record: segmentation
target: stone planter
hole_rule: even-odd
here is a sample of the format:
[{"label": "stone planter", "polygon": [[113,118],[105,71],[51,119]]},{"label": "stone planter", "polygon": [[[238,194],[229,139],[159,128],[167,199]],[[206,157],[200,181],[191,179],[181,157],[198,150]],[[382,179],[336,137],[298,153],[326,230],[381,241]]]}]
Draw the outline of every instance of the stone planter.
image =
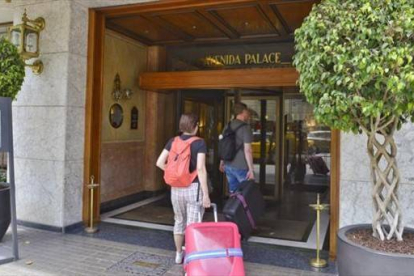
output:
[{"label": "stone planter", "polygon": [[[413,275],[414,269],[414,256],[401,254],[387,253],[378,251],[361,246],[351,241],[346,237],[346,233],[357,228],[367,228],[371,229],[371,225],[365,224],[361,224],[357,225],[352,225],[340,229],[338,233],[338,246],[337,259],[339,276],[370,276],[374,275],[379,276],[399,276]],[[414,231],[414,229],[405,228],[405,231],[410,232]]]},{"label": "stone planter", "polygon": [[0,242],[3,238],[3,237],[9,226],[11,221],[10,202],[10,187],[0,184]]}]

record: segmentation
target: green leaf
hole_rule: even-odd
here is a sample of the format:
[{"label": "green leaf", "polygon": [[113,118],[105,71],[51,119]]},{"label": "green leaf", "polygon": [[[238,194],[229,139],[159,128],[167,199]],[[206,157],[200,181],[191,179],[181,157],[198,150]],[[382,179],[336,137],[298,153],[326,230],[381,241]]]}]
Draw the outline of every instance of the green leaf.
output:
[{"label": "green leaf", "polygon": [[370,119],[379,115],[388,117],[394,115],[401,118],[401,124],[406,123],[403,119],[411,116],[414,112],[414,0],[324,0],[313,8],[309,15],[295,32],[295,48],[296,52],[293,63],[300,73],[300,77],[298,83],[302,92],[310,103],[314,104],[315,112],[320,120],[332,127],[338,127],[345,131],[360,131],[359,122],[365,127],[370,127]]},{"label": "green leaf", "polygon": [[9,97],[14,100],[21,88],[25,75],[25,66],[23,61],[17,51],[17,48],[9,42],[3,38],[0,41],[0,97]]}]

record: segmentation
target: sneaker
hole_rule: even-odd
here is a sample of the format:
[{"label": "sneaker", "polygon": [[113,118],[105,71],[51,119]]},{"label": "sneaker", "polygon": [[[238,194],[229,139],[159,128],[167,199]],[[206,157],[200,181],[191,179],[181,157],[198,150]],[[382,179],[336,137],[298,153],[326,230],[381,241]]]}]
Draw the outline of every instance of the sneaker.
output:
[{"label": "sneaker", "polygon": [[176,264],[180,264],[184,261],[183,260],[184,251],[180,251],[182,252],[176,252],[175,262]]}]

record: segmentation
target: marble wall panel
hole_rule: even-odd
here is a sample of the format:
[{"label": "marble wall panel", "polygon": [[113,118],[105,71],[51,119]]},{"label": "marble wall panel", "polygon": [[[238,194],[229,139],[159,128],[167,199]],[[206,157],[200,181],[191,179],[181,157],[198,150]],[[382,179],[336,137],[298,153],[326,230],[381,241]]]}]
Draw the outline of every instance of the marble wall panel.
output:
[{"label": "marble wall panel", "polygon": [[82,107],[66,107],[66,122],[65,151],[65,160],[68,161],[81,160],[84,156],[84,148],[85,116],[85,109]]},{"label": "marble wall panel", "polygon": [[367,153],[366,144],[367,139],[365,135],[356,135],[345,133],[341,133],[341,167],[340,171],[341,175],[341,180],[358,181],[370,181],[369,158]]},{"label": "marble wall panel", "polygon": [[144,180],[143,176],[144,164],[144,143],[140,142],[111,142],[102,144],[101,163],[101,202],[105,202],[140,192],[144,190]]},{"label": "marble wall panel", "polygon": [[64,188],[63,193],[64,197],[63,204],[63,226],[68,226],[79,222],[82,218],[82,210],[83,204],[82,200],[83,196],[83,169],[84,163],[83,159],[76,161],[66,161],[64,169]]},{"label": "marble wall panel", "polygon": [[[17,101],[13,102],[15,106],[62,106],[66,105],[66,100],[68,72],[68,63],[69,55],[66,53],[56,53],[52,54],[42,54],[41,59],[44,65],[44,72],[40,75],[34,75],[30,68],[26,68],[26,76],[22,88],[17,97]],[[27,61],[30,63],[33,61]]]},{"label": "marble wall panel", "polygon": [[69,34],[70,38],[69,43],[69,52],[85,57],[87,56],[87,48],[89,16],[88,15],[88,7],[79,3],[75,1],[71,1],[70,10],[70,27]]},{"label": "marble wall panel", "polygon": [[[373,208],[371,196],[371,183],[363,181],[347,181],[341,181],[340,194],[340,227],[352,224],[365,223],[371,223]],[[404,224],[409,227],[414,227],[414,200],[413,202],[414,194],[414,185],[406,184],[401,184],[399,192],[400,202],[404,218]]]},{"label": "marble wall panel", "polygon": [[[366,145],[367,139],[365,134],[357,135],[342,133],[341,136],[341,180],[362,181],[370,181],[369,159]],[[414,184],[414,158],[414,126],[412,123],[408,123],[403,126],[403,128],[395,134],[395,139],[397,147],[397,162],[402,177],[401,182],[408,184]]]},{"label": "marble wall panel", "polygon": [[13,11],[13,6],[2,1],[1,3],[0,1],[0,23],[3,23],[12,22],[14,18],[13,17],[14,9]]},{"label": "marble wall panel", "polygon": [[[341,226],[357,223],[370,223],[372,217],[371,182],[369,164],[369,160],[366,148],[366,141],[367,139],[365,135],[355,135],[343,133],[341,139],[341,165],[340,222]],[[414,125],[410,123],[406,123],[401,130],[396,133],[395,138],[398,149],[397,160],[401,175],[401,184],[399,194],[404,214],[404,221],[407,226],[414,227],[413,197],[414,189]]]},{"label": "marble wall panel", "polygon": [[414,185],[414,124],[410,123],[406,123],[408,124],[403,125],[402,129],[396,133],[395,138],[398,150],[397,151],[397,157],[398,167],[400,168],[401,178],[402,183]]},{"label": "marble wall panel", "polygon": [[358,182],[356,181],[352,181],[342,180],[340,190],[340,227],[347,226],[345,225],[360,223],[370,223],[372,215],[372,204],[370,191],[371,187],[371,183],[362,181]]},{"label": "marble wall panel", "polygon": [[86,92],[87,70],[87,58],[76,54],[69,53],[68,71],[67,86],[66,102],[68,106],[75,107],[85,107],[86,97]]},{"label": "marble wall panel", "polygon": [[403,220],[404,224],[408,227],[414,228],[414,185],[410,184],[403,184],[401,187],[400,194],[399,194],[403,211]]},{"label": "marble wall panel", "polygon": [[[63,1],[61,0],[13,0],[12,3],[15,6],[26,6],[30,5],[41,4],[50,2]],[[67,0],[62,0],[65,1]]]},{"label": "marble wall panel", "polygon": [[13,109],[14,146],[15,150],[15,156],[19,158],[23,158],[45,160],[64,161],[65,157],[65,147],[66,127],[65,123],[66,113],[66,107],[24,107],[14,106]]},{"label": "marble wall panel", "polygon": [[132,4],[141,3],[152,2],[156,2],[159,0],[70,0],[78,3],[84,6],[89,8],[93,8],[111,6],[116,6]]},{"label": "marble wall panel", "polygon": [[64,165],[64,161],[55,161],[32,159],[15,158],[16,199],[17,203],[17,219],[52,226],[61,227],[62,223],[63,203],[62,205],[63,193],[63,185]]}]

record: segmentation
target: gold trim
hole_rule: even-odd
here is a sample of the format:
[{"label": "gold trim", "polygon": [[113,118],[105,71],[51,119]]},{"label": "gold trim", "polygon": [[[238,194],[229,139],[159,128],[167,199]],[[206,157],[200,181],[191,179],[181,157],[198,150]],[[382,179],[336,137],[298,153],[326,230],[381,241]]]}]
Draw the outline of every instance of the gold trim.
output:
[{"label": "gold trim", "polygon": [[44,66],[42,61],[41,60],[37,60],[32,64],[25,64],[25,66],[29,67],[33,70],[32,71],[35,75],[39,75],[43,72]]}]

